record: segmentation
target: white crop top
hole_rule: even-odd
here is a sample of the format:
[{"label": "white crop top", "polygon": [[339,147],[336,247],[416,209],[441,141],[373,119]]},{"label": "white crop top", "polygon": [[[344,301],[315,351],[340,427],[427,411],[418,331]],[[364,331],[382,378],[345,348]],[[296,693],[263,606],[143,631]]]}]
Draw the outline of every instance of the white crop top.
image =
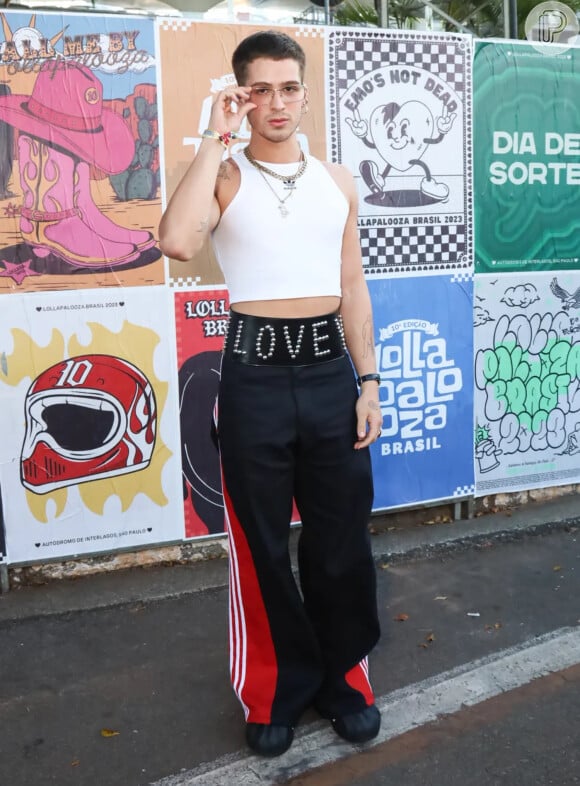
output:
[{"label": "white crop top", "polygon": [[[341,255],[343,235],[349,207],[346,197],[321,162],[309,155],[305,173],[296,181],[294,192],[283,202],[288,215],[282,216],[279,201],[271,189],[283,200],[289,192],[283,182],[261,173],[248,161],[242,152],[232,157],[240,169],[240,187],[212,234],[213,246],[229,291],[230,303],[278,299],[341,295]],[[275,164],[263,162],[265,166],[281,174],[295,174],[299,164]]]}]

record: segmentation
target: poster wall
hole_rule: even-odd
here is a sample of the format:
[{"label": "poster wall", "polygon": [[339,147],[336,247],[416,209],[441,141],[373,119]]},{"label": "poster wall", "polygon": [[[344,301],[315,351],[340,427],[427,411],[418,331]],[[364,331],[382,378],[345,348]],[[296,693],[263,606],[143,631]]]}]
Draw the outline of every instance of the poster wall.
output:
[{"label": "poster wall", "polygon": [[157,229],[161,215],[154,20],[121,16],[39,14],[3,12],[0,36],[0,294],[20,292],[161,284],[164,280],[164,264],[157,242]]},{"label": "poster wall", "polygon": [[422,274],[468,268],[472,265],[471,244],[471,38],[459,35],[438,36],[409,32],[329,28],[327,36],[329,71],[329,147],[331,159],[345,164],[356,177],[359,194],[359,229],[366,273],[370,275],[399,274]]},{"label": "poster wall", "polygon": [[[163,207],[194,157],[216,93],[234,82],[229,57],[243,37],[266,26],[120,16],[0,13],[0,482],[6,539],[0,534],[0,558],[17,564],[222,534],[224,527],[219,460],[212,420],[229,305],[222,274],[208,245],[190,262],[162,259],[157,233]],[[372,450],[376,511],[453,498],[580,482],[580,215],[579,49],[554,57],[521,43],[475,42],[463,35],[314,26],[279,28],[297,40],[307,53],[308,108],[298,132],[303,151],[347,166],[354,175],[359,197],[358,227],[374,313],[384,431]],[[239,152],[250,138],[246,122],[227,154]]]},{"label": "poster wall", "polygon": [[477,495],[575,483],[580,482],[580,271],[479,275],[476,280],[474,317],[475,335],[475,431],[476,491]]},{"label": "poster wall", "polygon": [[178,412],[176,407],[174,334],[170,320],[171,296],[165,286],[118,291],[102,290],[16,295],[3,299],[0,335],[0,473],[8,552],[11,562],[32,561],[179,540],[183,537],[183,510],[180,484]]},{"label": "poster wall", "polygon": [[473,449],[468,436],[472,427],[473,409],[472,363],[473,359],[472,331],[466,328],[472,317],[472,274],[458,271],[450,276],[376,279],[369,281],[375,325],[377,367],[381,375],[379,394],[383,420],[382,436],[371,448],[375,489],[374,510],[386,509],[410,504],[472,495],[474,490]]},{"label": "poster wall", "polygon": [[578,107],[580,84],[580,49],[572,47],[562,55],[557,47],[544,45],[541,52],[531,46],[511,41],[507,43],[480,41],[476,43],[473,68],[474,102],[474,127],[475,257],[476,273],[578,269],[580,265],[580,141]]}]

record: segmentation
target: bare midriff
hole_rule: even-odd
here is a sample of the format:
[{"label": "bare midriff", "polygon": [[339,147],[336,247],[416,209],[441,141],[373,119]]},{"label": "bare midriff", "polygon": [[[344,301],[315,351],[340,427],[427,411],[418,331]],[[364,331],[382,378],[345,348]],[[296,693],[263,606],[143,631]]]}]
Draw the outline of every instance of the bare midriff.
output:
[{"label": "bare midriff", "polygon": [[251,301],[242,301],[231,304],[231,308],[237,312],[254,316],[280,318],[308,318],[333,313],[339,309],[341,300],[338,296],[318,296],[320,297]]}]

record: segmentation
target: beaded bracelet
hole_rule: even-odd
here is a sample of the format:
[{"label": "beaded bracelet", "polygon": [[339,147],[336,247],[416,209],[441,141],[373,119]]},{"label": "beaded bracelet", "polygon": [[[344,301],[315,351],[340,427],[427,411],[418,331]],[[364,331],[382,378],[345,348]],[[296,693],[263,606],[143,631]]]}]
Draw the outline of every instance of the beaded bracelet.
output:
[{"label": "beaded bracelet", "polygon": [[237,133],[231,132],[225,132],[221,135],[218,131],[207,129],[202,133],[202,138],[214,139],[219,142],[227,149],[232,141],[238,137]]}]

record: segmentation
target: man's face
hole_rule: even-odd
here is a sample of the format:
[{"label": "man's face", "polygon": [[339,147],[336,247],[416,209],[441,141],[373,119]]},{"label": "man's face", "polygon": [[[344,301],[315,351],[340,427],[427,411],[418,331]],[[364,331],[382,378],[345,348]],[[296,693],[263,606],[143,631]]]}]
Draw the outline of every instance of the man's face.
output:
[{"label": "man's face", "polygon": [[[273,88],[277,90],[266,102],[259,105],[248,114],[248,120],[254,132],[272,142],[283,142],[292,136],[298,127],[303,111],[304,98],[300,92],[300,100],[283,100],[282,93],[288,98],[293,99],[292,90],[302,85],[299,65],[294,59],[275,60],[264,58],[259,58],[248,64],[246,85],[256,91],[256,95],[265,88]],[[249,99],[255,101],[253,96]],[[257,99],[263,100],[263,96]]]}]

